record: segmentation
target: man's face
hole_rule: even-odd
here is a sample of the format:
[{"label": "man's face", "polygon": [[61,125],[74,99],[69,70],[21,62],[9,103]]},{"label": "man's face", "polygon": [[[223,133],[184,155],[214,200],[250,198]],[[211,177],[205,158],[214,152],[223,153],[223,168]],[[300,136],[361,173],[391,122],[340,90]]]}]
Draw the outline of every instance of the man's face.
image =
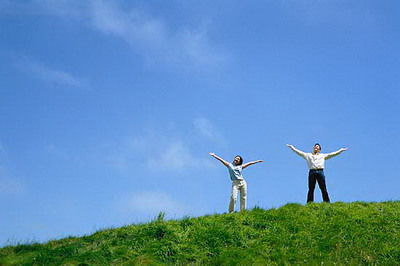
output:
[{"label": "man's face", "polygon": [[319,145],[314,145],[313,150],[314,153],[319,153],[321,149]]}]

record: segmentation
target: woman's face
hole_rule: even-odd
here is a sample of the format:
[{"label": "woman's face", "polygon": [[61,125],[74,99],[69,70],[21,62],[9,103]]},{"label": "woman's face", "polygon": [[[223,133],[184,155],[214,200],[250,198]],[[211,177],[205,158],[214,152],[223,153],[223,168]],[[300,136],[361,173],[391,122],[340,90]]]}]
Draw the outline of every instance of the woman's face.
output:
[{"label": "woman's face", "polygon": [[233,163],[236,165],[239,165],[241,161],[241,158],[238,156],[237,155],[234,159]]}]

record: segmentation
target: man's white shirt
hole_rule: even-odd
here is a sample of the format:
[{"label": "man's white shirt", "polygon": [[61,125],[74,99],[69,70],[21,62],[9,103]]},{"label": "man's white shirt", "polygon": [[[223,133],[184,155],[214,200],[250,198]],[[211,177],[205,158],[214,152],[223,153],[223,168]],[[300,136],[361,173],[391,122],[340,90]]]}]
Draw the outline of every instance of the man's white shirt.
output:
[{"label": "man's white shirt", "polygon": [[341,149],[335,152],[324,154],[326,153],[315,153],[317,154],[310,153],[306,153],[297,149],[293,146],[289,146],[292,150],[307,161],[308,168],[311,169],[324,169],[325,165],[325,160],[329,159],[340,154],[340,153],[344,151],[345,150]]}]

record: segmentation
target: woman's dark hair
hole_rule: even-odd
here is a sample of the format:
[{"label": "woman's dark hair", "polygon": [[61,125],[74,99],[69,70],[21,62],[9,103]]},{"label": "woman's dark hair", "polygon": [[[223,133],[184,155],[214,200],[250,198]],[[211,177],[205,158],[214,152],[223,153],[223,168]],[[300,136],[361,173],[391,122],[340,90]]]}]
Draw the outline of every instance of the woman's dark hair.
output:
[{"label": "woman's dark hair", "polygon": [[238,157],[239,157],[240,160],[238,165],[242,165],[243,163],[243,159],[240,155],[236,155],[235,158]]},{"label": "woman's dark hair", "polygon": [[320,149],[321,151],[322,149],[322,148],[320,144],[319,143],[315,143],[314,146],[318,145]]}]

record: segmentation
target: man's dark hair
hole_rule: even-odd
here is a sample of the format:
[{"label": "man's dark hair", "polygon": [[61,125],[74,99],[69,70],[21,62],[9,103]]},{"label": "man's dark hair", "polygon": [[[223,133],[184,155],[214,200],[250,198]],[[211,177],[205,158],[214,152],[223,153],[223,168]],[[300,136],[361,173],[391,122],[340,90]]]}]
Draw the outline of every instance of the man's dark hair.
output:
[{"label": "man's dark hair", "polygon": [[240,160],[238,165],[242,165],[243,163],[243,159],[240,155],[236,155],[235,158],[238,157],[239,157]]},{"label": "man's dark hair", "polygon": [[315,143],[314,146],[318,145],[320,149],[321,152],[322,148],[320,144],[319,143]]}]

